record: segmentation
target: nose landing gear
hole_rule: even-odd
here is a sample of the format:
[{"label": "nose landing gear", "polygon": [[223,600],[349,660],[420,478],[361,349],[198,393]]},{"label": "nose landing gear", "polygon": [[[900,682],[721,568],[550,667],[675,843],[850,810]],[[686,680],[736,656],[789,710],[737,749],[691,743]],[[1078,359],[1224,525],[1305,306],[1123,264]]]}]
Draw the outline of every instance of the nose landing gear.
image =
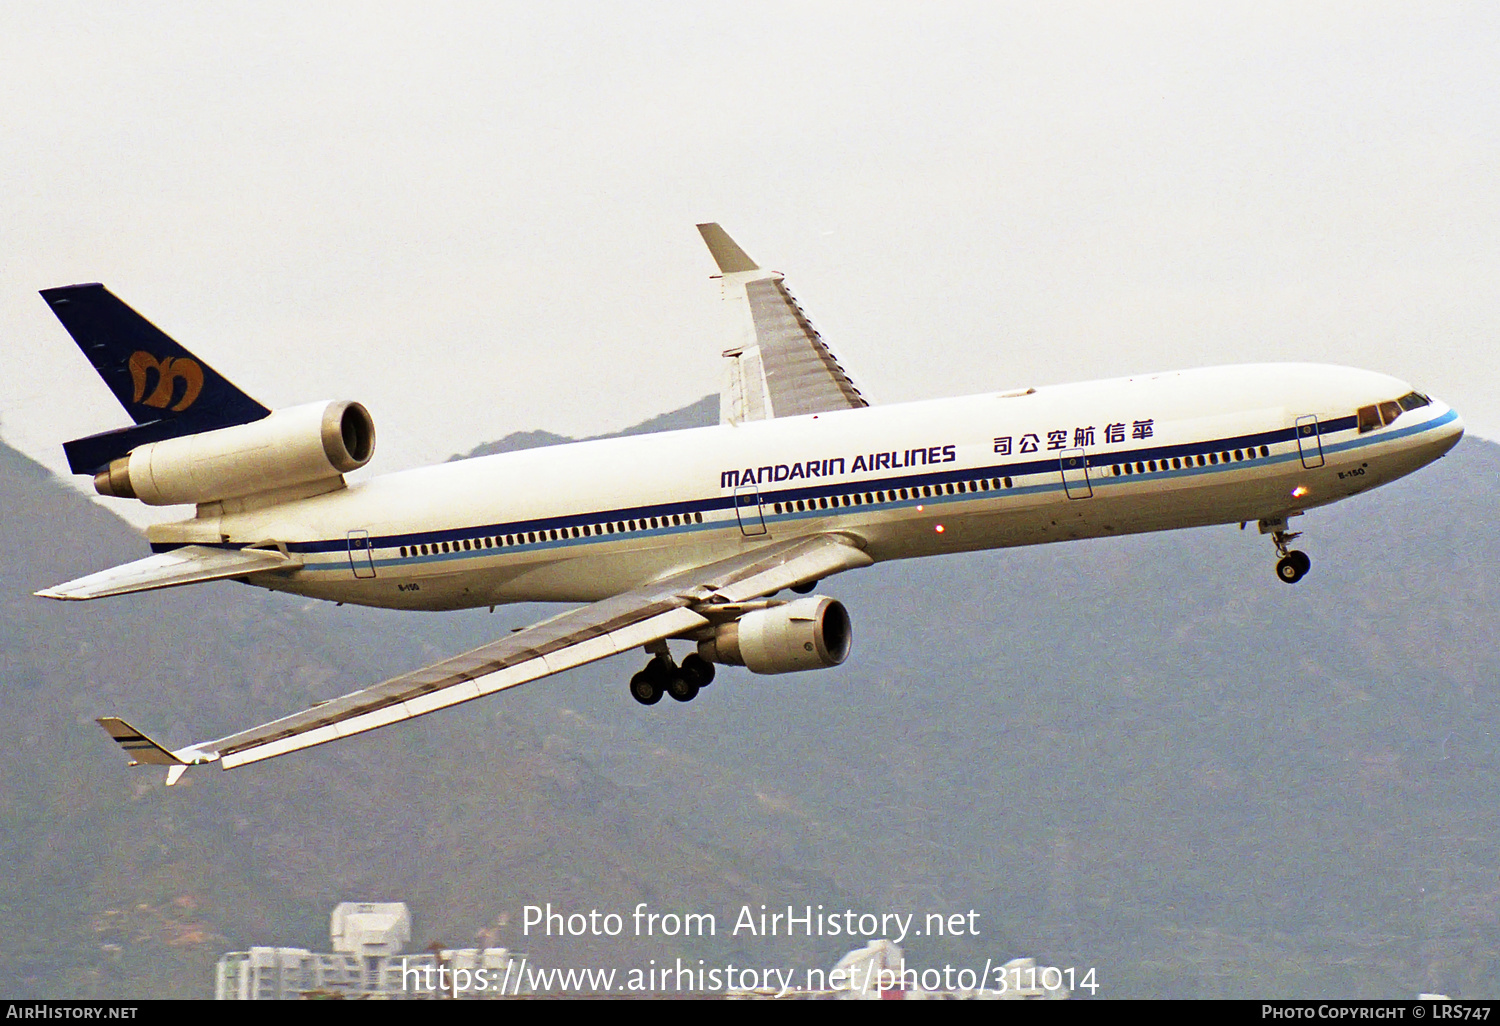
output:
[{"label": "nose landing gear", "polygon": [[1287,529],[1286,518],[1263,519],[1259,523],[1259,532],[1271,534],[1273,542],[1280,557],[1276,565],[1276,572],[1279,579],[1288,584],[1295,584],[1304,577],[1310,568],[1311,560],[1305,553],[1289,548],[1288,543],[1301,535],[1301,532],[1292,532]]},{"label": "nose landing gear", "polygon": [[715,673],[714,665],[693,652],[685,657],[680,666],[674,663],[663,642],[644,669],[633,676],[630,682],[630,690],[633,697],[643,705],[655,705],[665,693],[680,702],[689,702],[697,696],[700,689],[713,681]]}]

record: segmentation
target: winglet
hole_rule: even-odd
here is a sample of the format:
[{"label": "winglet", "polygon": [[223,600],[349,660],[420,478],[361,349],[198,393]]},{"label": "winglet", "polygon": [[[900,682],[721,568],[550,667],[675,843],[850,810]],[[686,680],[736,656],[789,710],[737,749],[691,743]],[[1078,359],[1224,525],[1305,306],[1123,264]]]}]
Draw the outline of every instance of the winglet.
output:
[{"label": "winglet", "polygon": [[698,229],[722,273],[754,272],[760,269],[717,223],[697,224]]},{"label": "winglet", "polygon": [[96,720],[124,750],[130,758],[130,765],[186,765],[182,760],[123,720],[116,717],[101,717]]},{"label": "winglet", "polygon": [[[178,781],[190,763],[209,761],[199,753],[186,750],[176,753],[169,751],[124,720],[116,717],[101,717],[96,720],[125,751],[130,760],[129,765],[152,765],[168,767],[166,782],[169,787]],[[185,760],[184,755],[192,756]]]}]

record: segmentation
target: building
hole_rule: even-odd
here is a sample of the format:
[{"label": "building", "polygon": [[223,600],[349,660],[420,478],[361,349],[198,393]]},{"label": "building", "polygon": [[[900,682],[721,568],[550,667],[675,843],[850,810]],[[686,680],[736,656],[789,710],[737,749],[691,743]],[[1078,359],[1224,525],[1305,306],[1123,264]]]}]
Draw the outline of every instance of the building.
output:
[{"label": "building", "polygon": [[223,955],[216,965],[215,998],[219,1000],[276,1000],[311,998],[394,999],[478,998],[506,996],[521,992],[519,965],[526,958],[502,948],[438,949],[420,953],[402,953],[411,936],[411,918],[405,903],[347,903],[338,904],[331,916],[332,953],[318,953],[299,948],[257,946]]}]

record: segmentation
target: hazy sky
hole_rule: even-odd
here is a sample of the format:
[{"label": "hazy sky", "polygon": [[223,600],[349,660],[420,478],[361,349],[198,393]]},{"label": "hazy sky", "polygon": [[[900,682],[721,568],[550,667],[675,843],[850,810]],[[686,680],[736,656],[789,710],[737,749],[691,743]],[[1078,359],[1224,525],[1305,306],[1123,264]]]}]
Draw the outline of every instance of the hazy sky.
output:
[{"label": "hazy sky", "polygon": [[335,397],[364,401],[379,426],[375,471],[413,467],[523,428],[582,434],[614,430],[718,390],[722,328],[712,263],[692,226],[716,219],[763,265],[776,268],[871,397],[879,403],[1223,362],[1312,360],[1361,366],[1401,376],[1455,404],[1473,432],[1500,438],[1500,5],[1476,4],[928,3],[246,4],[46,2],[0,8],[0,321],[9,371],[0,377],[0,434],[60,470],[62,441],[127,421],[35,292],[47,286],[98,280],[270,407]]}]

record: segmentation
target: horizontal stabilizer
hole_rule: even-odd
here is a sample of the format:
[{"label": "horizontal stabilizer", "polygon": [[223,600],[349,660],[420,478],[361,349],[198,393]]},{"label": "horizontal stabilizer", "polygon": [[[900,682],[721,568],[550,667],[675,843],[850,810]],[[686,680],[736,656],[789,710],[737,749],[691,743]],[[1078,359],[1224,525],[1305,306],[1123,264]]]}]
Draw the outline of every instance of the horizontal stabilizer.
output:
[{"label": "horizontal stabilizer", "polygon": [[301,560],[274,549],[221,549],[195,545],[189,545],[96,573],[34,593],[38,596],[61,600],[85,600],[243,576],[257,572],[300,567]]}]

